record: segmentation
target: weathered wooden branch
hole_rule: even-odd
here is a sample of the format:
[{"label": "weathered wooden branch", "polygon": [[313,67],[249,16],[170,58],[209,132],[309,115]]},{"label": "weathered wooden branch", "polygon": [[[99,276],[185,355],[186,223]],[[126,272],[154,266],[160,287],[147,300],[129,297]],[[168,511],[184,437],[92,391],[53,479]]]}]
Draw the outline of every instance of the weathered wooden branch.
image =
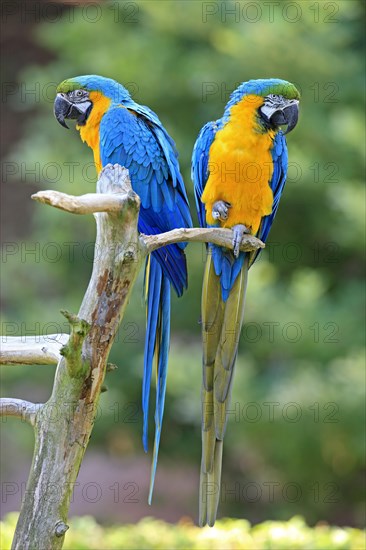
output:
[{"label": "weathered wooden branch", "polygon": [[[40,202],[45,203],[63,210],[77,214],[82,214],[98,212],[114,212],[119,211],[124,198],[116,194],[103,195],[90,193],[79,197],[69,195],[51,190],[38,192],[31,197]],[[161,247],[178,242],[200,242],[211,243],[231,249],[233,249],[232,238],[232,231],[229,229],[217,228],[181,228],[156,235],[140,235],[140,240],[145,247],[145,255],[149,254],[155,250]],[[251,251],[266,247],[264,243],[252,235],[246,234],[243,238],[240,248],[241,251]]]},{"label": "weathered wooden branch", "polygon": [[67,334],[53,334],[46,336],[28,336],[14,337],[2,336],[0,352],[0,365],[48,365],[57,364],[61,357],[60,350],[66,343],[69,337]]},{"label": "weathered wooden branch", "polygon": [[104,195],[93,193],[87,194],[77,197],[56,191],[50,190],[44,190],[32,195],[32,199],[42,203],[50,205],[60,209],[66,211],[76,214],[87,214],[101,212],[118,213],[122,209],[124,198],[122,194],[108,194]]},{"label": "weathered wooden branch", "polygon": [[19,399],[11,398],[0,398],[0,417],[7,417],[7,416],[20,418],[21,420],[26,422],[33,426],[35,425],[35,418],[37,413],[43,405],[33,403]]},{"label": "weathered wooden branch", "polygon": [[[77,317],[66,314],[71,325],[71,335],[63,349],[63,355],[58,363],[51,398],[37,412],[34,419],[35,431],[35,446],[32,466],[13,542],[12,548],[19,550],[48,549],[56,550],[61,549],[67,527],[67,519],[70,500],[81,462],[90,437],[106,370],[108,356],[135,280],[144,257],[137,229],[137,221],[140,201],[137,195],[133,193],[127,171],[118,165],[108,166],[102,172],[97,184],[97,193],[92,200],[98,199],[99,205],[85,211],[92,212],[108,209],[109,213],[95,213],[97,226],[96,247],[97,253],[93,266],[93,272]],[[119,208],[111,207],[109,196],[119,199]],[[80,212],[78,200],[75,196],[76,212]],[[103,202],[103,195],[108,196],[108,200]]]},{"label": "weathered wooden branch", "polygon": [[91,326],[89,323],[73,314],[71,314],[64,310],[60,312],[66,317],[70,324],[71,330],[71,334],[67,343],[60,351],[61,355],[67,359],[66,363],[70,377],[81,377],[87,375],[88,369],[88,363],[82,359],[82,347],[85,339],[90,330]]},{"label": "weathered wooden branch", "polygon": [[[156,235],[140,235],[147,248],[147,252],[150,253],[159,248],[166,245],[178,242],[200,242],[211,243],[231,249],[233,249],[232,238],[232,232],[230,229],[214,228],[194,228],[188,229],[184,228],[180,228],[168,232]],[[244,234],[240,248],[241,251],[251,251],[265,247],[264,243],[252,235]]]},{"label": "weathered wooden branch", "polygon": [[[35,428],[35,446],[32,466],[12,546],[13,550],[57,550],[61,548],[68,527],[66,522],[73,488],[91,433],[106,372],[116,367],[106,362],[130,294],[143,260],[154,250],[167,244],[185,241],[212,242],[232,249],[231,231],[226,229],[180,229],[156,236],[139,235],[137,228],[140,200],[132,190],[127,170],[118,165],[109,165],[101,172],[97,185],[97,193],[76,197],[53,191],[43,191],[34,195],[34,199],[72,213],[94,213],[97,225],[96,250],[91,278],[77,316],[63,311],[70,324],[71,334],[61,348],[60,343],[48,350],[19,347],[19,363],[31,356],[38,361],[47,356],[48,362],[57,357],[58,361],[52,394],[49,400],[43,405],[26,404],[25,408],[27,419]],[[240,250],[255,250],[265,245],[253,236],[245,236]],[[4,354],[4,362],[17,363],[16,349]],[[4,414],[18,403],[15,399],[4,403]],[[22,416],[16,411],[12,416]]]}]

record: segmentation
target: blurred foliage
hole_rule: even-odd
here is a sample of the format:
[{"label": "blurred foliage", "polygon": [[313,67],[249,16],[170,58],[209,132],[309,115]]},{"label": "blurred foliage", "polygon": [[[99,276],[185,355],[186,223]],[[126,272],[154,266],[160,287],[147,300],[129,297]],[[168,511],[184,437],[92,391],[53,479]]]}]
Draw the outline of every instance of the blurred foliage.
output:
[{"label": "blurred foliage", "polygon": [[[35,28],[34,39],[56,57],[46,66],[30,65],[19,77],[29,90],[38,85],[39,96],[14,97],[21,118],[25,109],[34,112],[23,137],[7,160],[25,165],[22,181],[34,184],[34,176],[25,171],[39,161],[40,170],[39,186],[79,194],[93,190],[95,181],[91,153],[72,129],[68,134],[58,126],[52,115],[54,87],[63,79],[81,74],[103,74],[124,83],[137,101],[154,109],[176,142],[193,211],[193,192],[190,180],[190,154],[199,129],[206,121],[220,117],[229,94],[239,82],[254,78],[279,77],[294,82],[302,92],[300,123],[288,137],[290,165],[288,181],[266,251],[250,272],[246,320],[241,340],[224,459],[223,480],[229,487],[237,483],[297,483],[302,489],[302,499],[269,498],[249,501],[243,511],[235,498],[221,504],[220,513],[260,521],[266,518],[285,519],[299,513],[313,524],[320,518],[335,523],[359,525],[363,522],[362,494],[364,409],[363,252],[361,237],[364,226],[363,147],[363,29],[364,5],[362,1],[295,3],[301,10],[301,17],[294,21],[293,2],[277,2],[271,19],[263,2],[260,19],[253,22],[254,15],[242,9],[238,16],[229,15],[225,9],[245,2],[132,2],[133,14],[124,2],[105,3],[99,21],[91,23],[81,9],[66,10],[57,24],[42,22]],[[3,328],[9,327],[7,334],[66,330],[59,309],[77,311],[92,267],[93,221],[34,204],[29,235],[2,264],[5,281]],[[181,463],[200,463],[200,294],[205,248],[192,244],[187,251],[191,286],[182,299],[173,301],[172,348],[159,472],[168,458],[175,461],[178,476]],[[101,397],[102,414],[96,424],[92,445],[113,456],[142,453],[140,395],[144,330],[144,311],[140,276],[110,358],[121,367],[108,378],[109,391]],[[3,393],[33,400],[47,399],[52,382],[51,368],[3,368]],[[300,520],[278,526],[280,541],[293,528],[302,536],[293,548],[305,548],[309,537],[314,537],[314,548],[350,548],[350,532],[320,527],[311,532]],[[229,539],[228,524],[246,534],[241,548],[263,547],[286,548],[276,540],[274,523],[250,530],[248,525],[223,522],[217,530]],[[137,530],[109,529],[103,546],[134,545]],[[113,409],[117,403],[121,410],[133,402],[138,408],[138,423],[113,422]],[[31,439],[6,434],[11,456],[30,448]],[[176,548],[193,541],[195,527],[184,536],[179,525],[172,535]],[[161,529],[164,542],[167,526],[143,522],[135,529]],[[69,532],[76,549],[83,539]],[[207,4],[218,6],[214,15],[207,15]],[[149,547],[164,547],[150,540]],[[211,537],[205,530],[197,537]]]},{"label": "blurred foliage", "polygon": [[[201,529],[184,520],[175,525],[147,518],[134,525],[102,527],[90,516],[72,518],[70,528],[65,537],[64,550],[115,550],[172,549],[185,549],[200,550],[204,548],[215,550],[229,549],[234,550],[309,550],[365,550],[365,533],[359,529],[333,527],[326,524],[320,524],[313,528],[308,527],[302,517],[294,517],[286,522],[268,521],[253,527],[245,520],[222,519],[216,523],[214,528],[205,527]],[[18,514],[8,514],[1,524],[0,541],[2,550],[9,550]]]}]

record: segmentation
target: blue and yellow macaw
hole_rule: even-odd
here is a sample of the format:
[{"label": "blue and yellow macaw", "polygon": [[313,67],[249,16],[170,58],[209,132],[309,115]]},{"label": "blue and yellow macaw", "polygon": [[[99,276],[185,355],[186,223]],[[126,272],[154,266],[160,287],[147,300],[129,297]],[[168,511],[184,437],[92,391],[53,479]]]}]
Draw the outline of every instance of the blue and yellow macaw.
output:
[{"label": "blue and yellow macaw", "polygon": [[195,144],[192,159],[192,171],[199,222],[202,227],[209,226],[231,228],[233,232],[233,251],[214,245],[209,245],[202,292],[203,379],[202,390],[202,455],[200,485],[200,503],[199,524],[214,526],[220,494],[222,453],[233,380],[233,375],[243,317],[248,271],[259,252],[246,253],[239,250],[243,234],[249,232],[265,242],[277,210],[286,179],[288,159],[285,135],[279,127],[287,124],[287,133],[295,127],[298,119],[299,92],[293,84],[279,79],[263,80],[253,80],[243,83],[233,92],[221,118],[204,126],[201,131]]},{"label": "blue and yellow macaw", "polygon": [[[188,201],[178,162],[174,143],[157,116],[152,110],[133,101],[127,89],[112,79],[94,75],[87,75],[64,80],[58,87],[54,107],[55,115],[59,123],[67,128],[65,119],[76,119],[81,138],[92,149],[97,173],[109,163],[122,165],[128,169],[133,190],[139,195],[141,202],[138,224],[139,231],[149,235],[162,233],[177,228],[192,226]],[[153,252],[147,261],[145,269],[145,281],[147,313],[142,399],[143,417],[143,444],[146,452],[148,445],[148,416],[152,367],[155,357],[157,370],[155,419],[155,436],[149,498],[150,504],[154,483],[164,408],[170,334],[170,295],[172,286],[179,297],[187,286],[186,258],[184,253],[185,243],[166,246]]]}]

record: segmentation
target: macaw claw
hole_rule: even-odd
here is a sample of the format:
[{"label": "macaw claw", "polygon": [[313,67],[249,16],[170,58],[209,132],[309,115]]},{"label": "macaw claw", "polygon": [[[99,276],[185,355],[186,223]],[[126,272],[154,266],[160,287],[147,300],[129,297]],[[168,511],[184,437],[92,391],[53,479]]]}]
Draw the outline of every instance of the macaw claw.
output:
[{"label": "macaw claw", "polygon": [[228,216],[228,209],[231,208],[231,204],[227,202],[223,201],[217,201],[213,204],[212,213],[212,217],[217,220],[223,221],[227,220]]},{"label": "macaw claw", "polygon": [[232,244],[233,242],[233,252],[236,259],[239,255],[241,242],[242,242],[243,235],[247,233],[250,233],[249,229],[244,225],[243,224],[239,224],[232,227],[233,235]]}]

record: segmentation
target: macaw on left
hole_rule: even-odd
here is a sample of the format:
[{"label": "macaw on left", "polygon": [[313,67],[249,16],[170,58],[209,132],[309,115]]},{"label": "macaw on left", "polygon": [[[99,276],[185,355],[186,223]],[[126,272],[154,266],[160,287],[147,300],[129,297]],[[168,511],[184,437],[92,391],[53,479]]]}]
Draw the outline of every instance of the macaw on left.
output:
[{"label": "macaw on left", "polygon": [[[139,231],[149,235],[162,233],[173,229],[192,226],[188,200],[179,166],[174,142],[152,110],[133,101],[127,89],[112,79],[94,75],[71,78],[63,81],[58,87],[54,107],[55,116],[59,123],[67,128],[65,119],[75,119],[82,140],[92,149],[97,173],[109,163],[121,165],[128,169],[133,190],[140,196],[141,204],[138,225]],[[142,395],[143,423],[143,444],[146,452],[148,447],[148,435],[149,401],[153,361],[156,363],[155,437],[148,504],[151,504],[158,454],[164,408],[170,336],[170,286],[179,297],[187,287],[187,270],[184,250],[186,243],[178,243],[155,250],[147,260],[145,268],[145,292],[147,308],[147,321],[144,356],[144,369]]]}]

